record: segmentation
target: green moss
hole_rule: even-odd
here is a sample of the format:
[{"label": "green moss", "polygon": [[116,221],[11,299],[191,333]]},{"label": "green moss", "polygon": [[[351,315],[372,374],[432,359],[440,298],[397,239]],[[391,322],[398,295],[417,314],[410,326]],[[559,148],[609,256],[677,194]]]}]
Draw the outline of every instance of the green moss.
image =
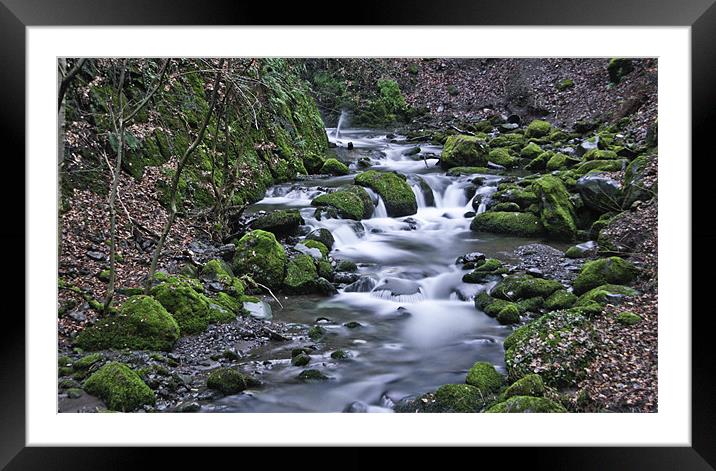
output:
[{"label": "green moss", "polygon": [[374,207],[370,197],[364,189],[358,186],[350,186],[334,192],[321,195],[313,200],[310,205],[320,207],[329,207],[335,209],[340,217],[356,220],[368,218],[373,214]]},{"label": "green moss", "polygon": [[486,412],[489,413],[566,413],[567,411],[562,405],[544,397],[520,396],[514,396],[489,408]]},{"label": "green moss", "polygon": [[486,174],[495,173],[495,171],[487,168],[488,167],[453,167],[448,170],[446,174],[449,176],[456,176],[476,174]]},{"label": "green moss", "polygon": [[620,58],[613,58],[609,60],[607,67],[607,71],[609,75],[609,79],[611,83],[618,84],[622,79],[622,78],[633,70],[633,64],[630,59]]},{"label": "green moss", "polygon": [[103,354],[98,353],[87,355],[76,361],[72,366],[75,371],[84,370],[88,369],[94,365],[104,360]]},{"label": "green moss", "polygon": [[630,326],[635,325],[641,322],[642,318],[638,315],[632,312],[628,311],[624,311],[619,313],[616,318],[618,322],[624,325]]},{"label": "green moss", "polygon": [[231,285],[234,277],[228,264],[222,260],[216,259],[212,259],[205,264],[200,270],[200,275],[205,279],[213,281],[218,281],[226,285]]},{"label": "green moss", "polygon": [[306,236],[306,240],[314,240],[320,242],[330,250],[333,246],[334,242],[334,238],[329,230],[324,228],[320,228],[312,231]]},{"label": "green moss", "polygon": [[113,348],[119,349],[128,348],[135,350],[171,350],[179,335],[179,327],[174,319],[160,303],[147,296],[140,295],[131,297],[125,301],[117,315],[103,318],[83,330],[78,336],[75,345],[85,350],[99,350]]},{"label": "green moss", "polygon": [[329,252],[329,249],[321,242],[314,240],[305,240],[303,243],[306,247],[318,249],[321,253],[321,254],[324,258],[328,256]]},{"label": "green moss", "polygon": [[513,167],[517,164],[518,160],[510,155],[509,149],[505,148],[495,148],[491,149],[488,155],[488,160],[493,163],[499,165],[506,167]]},{"label": "green moss", "polygon": [[405,176],[392,172],[381,172],[370,170],[356,176],[355,181],[356,185],[364,186],[370,188],[380,195],[385,204],[388,216],[393,217],[400,217],[417,213],[417,204],[415,195],[410,187],[405,180]]},{"label": "green moss", "polygon": [[299,226],[305,223],[299,210],[275,210],[254,220],[251,224],[251,228],[255,230],[261,230],[273,233],[277,236],[291,235],[296,233]]},{"label": "green moss", "polygon": [[209,375],[207,379],[207,387],[220,392],[226,395],[235,394],[253,387],[259,386],[260,382],[249,376],[240,372],[233,368],[225,367],[213,370]]},{"label": "green moss", "polygon": [[657,182],[648,187],[645,181],[646,174],[645,170],[653,157],[649,156],[639,156],[630,163],[627,167],[624,176],[624,207],[629,208],[635,201],[647,201],[656,196],[657,186]]},{"label": "green moss", "polygon": [[[523,135],[518,133],[509,133],[505,134],[501,134],[491,139],[489,143],[492,148],[496,148],[503,147],[518,152],[525,144],[525,139]],[[487,132],[491,131],[489,128]],[[490,124],[490,128],[492,127]]]},{"label": "green moss", "polygon": [[590,290],[580,296],[576,304],[578,306],[584,306],[593,303],[604,305],[610,302],[623,297],[635,296],[637,294],[636,290],[626,286],[611,284],[604,284]]},{"label": "green moss", "polygon": [[118,362],[112,362],[106,364],[89,377],[83,384],[83,389],[88,393],[102,399],[110,410],[128,412],[133,411],[145,405],[153,405],[156,399],[154,393],[142,380],[139,376],[126,365]]},{"label": "green moss", "polygon": [[324,374],[318,370],[312,369],[308,369],[301,372],[297,377],[297,379],[303,382],[324,381],[330,379]]},{"label": "green moss", "polygon": [[475,307],[478,309],[483,311],[487,315],[491,317],[497,317],[502,310],[509,306],[513,306],[518,308],[516,304],[509,301],[494,298],[485,292],[482,292],[475,297]]},{"label": "green moss", "polygon": [[581,258],[585,258],[587,256],[585,251],[581,249],[576,246],[573,246],[568,248],[565,252],[565,257],[575,259]]},{"label": "green moss", "polygon": [[449,169],[453,167],[484,167],[487,163],[487,147],[484,141],[474,136],[464,135],[452,135],[447,138],[441,154],[440,163],[441,167],[445,169]]},{"label": "green moss", "polygon": [[473,271],[463,276],[462,281],[468,283],[482,283],[491,277],[500,275],[508,271],[498,259],[490,258],[478,263],[478,264],[473,270]]},{"label": "green moss", "polygon": [[591,149],[584,154],[583,159],[586,161],[592,161],[596,160],[600,161],[609,160],[614,160],[620,158],[614,151],[608,150],[595,149]]},{"label": "green moss", "polygon": [[577,300],[577,296],[570,292],[564,289],[561,289],[551,294],[545,301],[544,307],[549,310],[565,309],[570,307],[574,305]]},{"label": "green moss", "polygon": [[213,299],[214,302],[224,308],[235,314],[241,313],[242,309],[242,303],[235,297],[223,292],[219,292]]},{"label": "green moss", "polygon": [[[313,258],[309,255],[303,254],[297,256],[290,260],[288,264],[286,276],[284,280],[284,285],[287,291],[299,294],[304,294],[312,292],[315,287],[315,280],[318,275],[316,267]],[[314,241],[309,242],[319,243]]]},{"label": "green moss", "polygon": [[238,242],[233,262],[236,273],[249,274],[254,280],[271,288],[277,288],[283,283],[287,262],[287,257],[283,246],[279,244],[272,233],[260,230],[254,230],[244,235]]},{"label": "green moss", "polygon": [[537,297],[528,298],[518,301],[516,305],[520,313],[531,312],[536,313],[544,305],[545,299],[540,296],[535,296]]},{"label": "green moss", "polygon": [[337,360],[343,360],[351,357],[350,356],[349,353],[348,353],[343,350],[337,350],[331,353],[331,358]]},{"label": "green moss", "polygon": [[619,159],[617,160],[595,160],[587,161],[575,167],[573,170],[577,176],[581,176],[593,171],[603,171],[607,172],[614,171],[618,171],[622,170],[627,160]]},{"label": "green moss", "polygon": [[533,120],[528,126],[526,130],[525,135],[529,138],[536,138],[543,137],[549,134],[552,128],[548,122],[541,120]]},{"label": "green moss", "polygon": [[540,146],[532,142],[531,142],[521,149],[520,154],[522,158],[530,159],[531,160],[543,154],[544,152]]},{"label": "green moss", "polygon": [[511,301],[540,297],[546,298],[556,291],[564,288],[558,281],[532,277],[526,274],[515,274],[505,278],[492,288],[490,295],[496,298]]},{"label": "green moss", "polygon": [[485,397],[479,388],[466,384],[448,384],[440,387],[435,393],[435,401],[434,408],[441,412],[464,413],[478,412],[484,407],[485,401]]},{"label": "green moss", "polygon": [[179,326],[182,336],[205,331],[211,322],[227,322],[235,319],[235,314],[227,309],[213,302],[205,295],[196,291],[189,282],[173,278],[152,288],[151,294],[166,310],[170,312]]},{"label": "green moss", "polygon": [[506,325],[519,323],[520,319],[520,310],[515,304],[511,304],[505,306],[498,314],[496,318],[499,323],[503,325]]},{"label": "green moss", "polygon": [[327,280],[332,280],[334,275],[334,271],[331,263],[325,260],[320,260],[317,264],[318,275],[323,278]]},{"label": "green moss", "polygon": [[572,309],[547,313],[536,320],[516,330],[504,340],[505,360],[509,381],[516,381],[529,374],[539,373],[545,383],[550,386],[559,388],[573,386],[580,375],[584,375],[584,369],[594,357],[595,347],[593,340],[593,328],[587,317]]},{"label": "green moss", "polygon": [[526,170],[535,171],[542,171],[546,169],[547,164],[554,154],[554,152],[550,151],[546,151],[539,154],[538,156],[533,158],[525,167]]},{"label": "green moss", "polygon": [[310,338],[315,341],[317,341],[321,339],[325,336],[326,332],[322,327],[318,326],[314,326],[309,329],[308,334],[309,338]]},{"label": "green moss", "polygon": [[520,212],[521,208],[517,203],[511,202],[503,202],[493,205],[490,209],[491,211],[500,212]]},{"label": "green moss", "polygon": [[330,158],[323,163],[319,173],[327,175],[334,175],[338,176],[343,175],[347,175],[349,172],[349,168],[344,164],[336,159]]},{"label": "green moss", "polygon": [[311,359],[309,355],[305,353],[301,353],[297,355],[292,357],[291,362],[292,366],[297,366],[299,367],[307,365],[310,363]]},{"label": "green moss", "polygon": [[547,234],[556,239],[561,240],[573,240],[576,234],[575,211],[567,190],[559,179],[551,175],[547,175],[540,178],[533,183],[532,187],[539,200],[540,216],[540,220]]},{"label": "green moss", "polygon": [[607,284],[626,284],[632,281],[636,277],[637,271],[633,264],[616,256],[585,263],[581,271],[573,283],[575,293],[580,294],[584,293],[596,287]]},{"label": "green moss", "polygon": [[474,231],[504,234],[526,237],[534,237],[543,234],[543,227],[539,219],[535,215],[530,213],[510,212],[497,212],[489,211],[476,215],[469,228]]},{"label": "green moss", "polygon": [[484,362],[476,362],[469,370],[466,379],[466,383],[479,389],[483,394],[487,394],[498,391],[502,384],[503,379],[502,375],[497,372],[492,364]]},{"label": "green moss", "polygon": [[545,389],[544,383],[541,377],[536,374],[530,374],[523,377],[515,382],[504,390],[503,396],[504,400],[514,396],[522,396],[541,397],[544,395]]},{"label": "green moss", "polygon": [[574,85],[574,81],[568,77],[557,82],[556,87],[559,91],[563,91],[567,89],[572,88]]},{"label": "green moss", "polygon": [[358,268],[354,261],[353,262],[349,260],[340,260],[337,265],[336,268],[337,271],[348,272],[356,272]]},{"label": "green moss", "polygon": [[546,169],[549,171],[553,171],[562,169],[566,168],[569,161],[567,156],[561,153],[557,153],[552,155],[546,164]]}]

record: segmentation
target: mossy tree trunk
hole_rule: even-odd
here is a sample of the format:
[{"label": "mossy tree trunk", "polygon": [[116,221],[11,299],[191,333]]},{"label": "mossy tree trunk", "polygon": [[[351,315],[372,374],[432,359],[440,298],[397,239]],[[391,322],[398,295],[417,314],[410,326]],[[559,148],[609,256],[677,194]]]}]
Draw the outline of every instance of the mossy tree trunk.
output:
[{"label": "mossy tree trunk", "polygon": [[196,149],[202,140],[217,102],[220,82],[225,59],[221,59],[216,70],[211,99],[208,109],[195,139],[187,148],[180,159],[173,177],[170,189],[170,200],[168,217],[154,251],[152,258],[149,272],[145,284],[145,294],[149,294],[151,288],[152,280],[157,268],[158,260],[177,213],[177,193],[180,180],[181,174],[189,158]]},{"label": "mossy tree trunk", "polygon": [[111,116],[117,137],[117,155],[114,169],[112,171],[112,181],[109,199],[110,221],[110,262],[108,287],[104,305],[105,313],[109,312],[115,290],[116,276],[116,202],[118,195],[118,188],[121,172],[121,168],[124,151],[125,135],[126,126],[147,104],[159,89],[164,78],[170,61],[166,59],[162,64],[156,84],[147,93],[141,101],[137,104],[126,114],[126,104],[123,98],[123,91],[128,59],[124,59],[120,76],[117,97],[118,116],[110,107]]}]

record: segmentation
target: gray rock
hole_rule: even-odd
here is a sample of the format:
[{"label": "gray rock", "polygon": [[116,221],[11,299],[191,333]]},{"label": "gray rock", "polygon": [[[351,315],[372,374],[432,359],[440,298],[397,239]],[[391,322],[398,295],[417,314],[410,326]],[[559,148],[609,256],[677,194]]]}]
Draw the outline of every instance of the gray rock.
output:
[{"label": "gray rock", "polygon": [[623,195],[621,183],[605,174],[601,173],[586,174],[578,180],[575,186],[582,198],[586,206],[595,210],[602,212],[620,210],[623,202]]}]

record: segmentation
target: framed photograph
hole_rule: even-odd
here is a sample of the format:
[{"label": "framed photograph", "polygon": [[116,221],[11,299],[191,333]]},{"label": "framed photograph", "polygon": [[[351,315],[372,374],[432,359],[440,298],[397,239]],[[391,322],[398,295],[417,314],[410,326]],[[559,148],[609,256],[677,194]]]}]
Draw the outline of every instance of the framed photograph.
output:
[{"label": "framed photograph", "polygon": [[[9,248],[25,243],[25,319],[6,313],[0,463],[8,469],[132,467],[167,446],[413,446],[514,447],[514,456],[545,468],[712,469],[716,460],[710,331],[691,296],[706,291],[706,277],[692,277],[692,244],[700,250],[696,265],[709,266],[712,230],[691,230],[692,220],[709,213],[710,196],[692,197],[692,188],[708,188],[705,161],[692,173],[692,158],[713,123],[716,7],[709,0],[663,5],[628,0],[610,9],[585,2],[477,6],[469,3],[364,6],[342,26],[295,26],[316,21],[294,7],[239,6],[223,2],[162,4],[1,0],[3,126],[21,159],[10,159],[25,176],[26,207],[7,189],[6,200],[19,213],[4,230]],[[346,450],[358,465],[368,464],[366,455]]]}]

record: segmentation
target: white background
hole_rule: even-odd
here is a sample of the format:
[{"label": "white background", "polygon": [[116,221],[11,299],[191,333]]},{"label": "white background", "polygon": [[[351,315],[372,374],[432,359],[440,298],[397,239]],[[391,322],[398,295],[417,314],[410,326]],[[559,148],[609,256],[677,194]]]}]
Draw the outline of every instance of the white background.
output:
[{"label": "white background", "polygon": [[[209,444],[472,444],[495,445],[529,444],[690,445],[690,285],[690,28],[472,28],[96,28],[31,27],[27,29],[27,235],[27,445],[70,444],[110,445]],[[57,265],[56,242],[56,131],[56,58],[62,56],[129,56],[140,57],[173,56],[262,56],[343,57],[352,56],[389,57],[422,56],[496,57],[659,57],[659,98],[659,412],[654,414],[225,414],[58,414],[56,403],[56,285]]]}]

